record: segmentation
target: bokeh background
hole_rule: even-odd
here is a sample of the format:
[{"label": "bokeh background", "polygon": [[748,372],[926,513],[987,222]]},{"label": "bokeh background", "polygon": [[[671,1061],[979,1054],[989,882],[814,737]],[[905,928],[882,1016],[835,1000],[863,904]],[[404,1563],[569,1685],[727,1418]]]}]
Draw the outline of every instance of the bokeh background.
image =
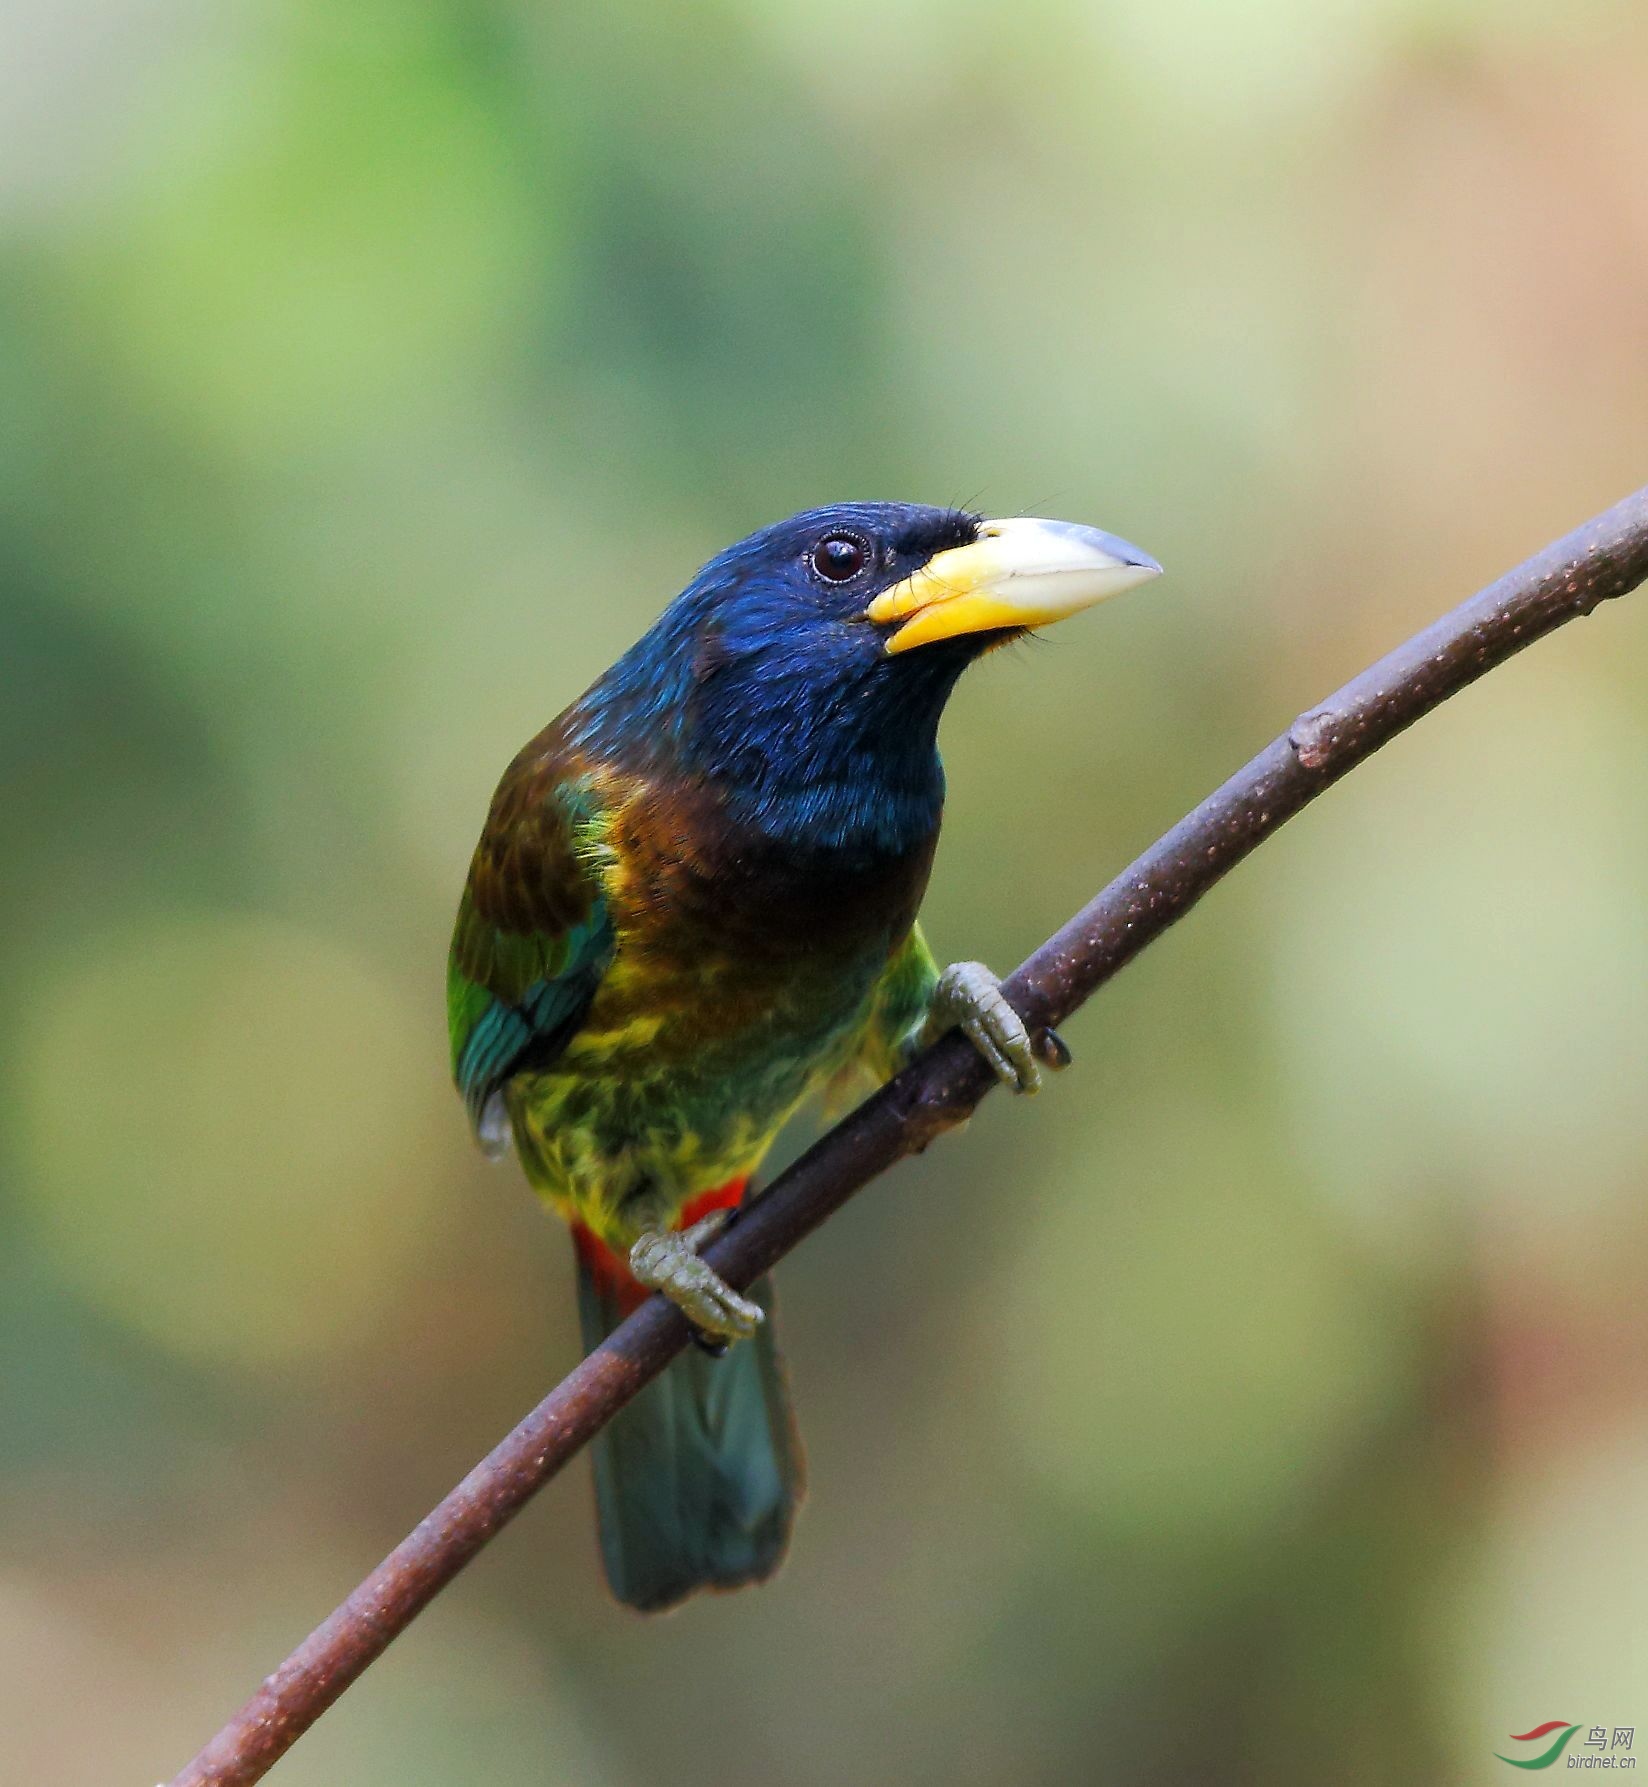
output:
[{"label": "bokeh background", "polygon": [[[0,27],[0,985],[0,1775],[20,1783],[149,1783],[173,1772],[286,1650],[575,1358],[567,1244],[518,1181],[475,1156],[445,1076],[441,980],[450,914],[495,775],[720,545],[799,506],[891,494],[1098,520],[1166,561],[1162,584],[980,669],[946,721],[952,804],[927,918],[937,949],[1009,966],[1152,837],[1301,710],[1439,610],[1643,480],[1648,432],[1648,20],[1634,0],[1109,0],[724,0],[573,7],[416,0],[5,0]],[[552,1487],[275,1773],[292,1787],[1153,1783],[1490,1782],[1507,1735],[1551,1718],[1648,1728],[1648,928],[1648,597],[1546,642],[1404,738],[1292,826],[1069,1026],[1079,1070],[1031,1107],[994,1098],[969,1131],[862,1196],[781,1273],[783,1328],[811,1454],[812,1500],[777,1583],[644,1624],[604,1598],[581,1465]]]}]

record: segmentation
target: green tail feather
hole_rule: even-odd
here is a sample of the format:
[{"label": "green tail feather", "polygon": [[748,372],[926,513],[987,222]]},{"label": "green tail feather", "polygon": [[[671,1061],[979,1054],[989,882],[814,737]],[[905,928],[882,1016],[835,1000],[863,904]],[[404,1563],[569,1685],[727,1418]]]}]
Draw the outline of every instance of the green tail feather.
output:
[{"label": "green tail feather", "polygon": [[[719,1360],[691,1348],[641,1391],[592,1442],[601,1547],[608,1581],[617,1599],[645,1612],[667,1609],[700,1588],[730,1588],[770,1577],[783,1558],[804,1484],[803,1456],[773,1331],[771,1286],[763,1279],[748,1292],[769,1315],[754,1338],[736,1344]],[[580,1311],[585,1349],[596,1346],[621,1319],[580,1261],[578,1269]]]}]

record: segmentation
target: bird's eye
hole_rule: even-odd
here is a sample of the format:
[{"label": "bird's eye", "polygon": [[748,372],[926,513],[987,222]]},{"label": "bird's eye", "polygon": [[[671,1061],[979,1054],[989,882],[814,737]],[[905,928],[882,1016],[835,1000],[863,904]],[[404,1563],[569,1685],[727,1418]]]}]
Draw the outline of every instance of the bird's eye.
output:
[{"label": "bird's eye", "polygon": [[812,568],[817,575],[830,583],[843,583],[853,578],[864,568],[868,556],[867,549],[862,541],[853,536],[844,534],[832,534],[824,538],[813,548],[810,560]]}]

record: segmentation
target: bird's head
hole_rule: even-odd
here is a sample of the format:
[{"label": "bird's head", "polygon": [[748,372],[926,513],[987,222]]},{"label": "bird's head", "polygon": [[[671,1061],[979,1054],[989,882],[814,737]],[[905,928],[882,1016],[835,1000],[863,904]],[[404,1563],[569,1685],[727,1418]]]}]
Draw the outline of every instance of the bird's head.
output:
[{"label": "bird's head", "polygon": [[[1035,518],[989,519],[962,510],[895,503],[846,503],[808,511],[752,535],[707,564],[682,599],[714,635],[752,651],[782,654],[798,646],[822,654],[828,661],[873,666],[921,648],[959,667],[1006,639],[1066,617],[1160,574],[1160,564],[1128,542],[1091,526]],[[888,682],[927,674],[912,662],[884,671]]]},{"label": "bird's head", "polygon": [[860,824],[864,813],[914,801],[936,813],[943,787],[936,751],[938,717],[962,669],[993,647],[1080,611],[1160,574],[1159,564],[1130,543],[1093,527],[1036,518],[990,519],[958,509],[895,503],[843,503],[799,514],[751,535],[708,562],[650,632],[585,700],[592,731],[606,732],[615,716],[664,745],[683,769],[712,778],[758,821],[782,824],[798,809],[833,832]]}]

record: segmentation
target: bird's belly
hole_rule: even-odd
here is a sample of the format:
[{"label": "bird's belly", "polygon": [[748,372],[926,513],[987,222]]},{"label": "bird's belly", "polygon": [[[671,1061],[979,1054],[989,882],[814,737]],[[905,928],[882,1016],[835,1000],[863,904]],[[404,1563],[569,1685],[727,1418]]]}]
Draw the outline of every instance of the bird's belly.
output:
[{"label": "bird's belly", "polygon": [[516,1076],[506,1092],[517,1144],[528,1178],[540,1194],[614,1245],[628,1245],[641,1221],[672,1216],[689,1198],[754,1172],[780,1129],[808,1095],[840,1071],[858,1043],[867,1018],[873,973],[837,976],[829,989],[805,981],[756,985],[728,965],[700,962],[690,976],[610,972],[583,1026],[550,1070]]}]

